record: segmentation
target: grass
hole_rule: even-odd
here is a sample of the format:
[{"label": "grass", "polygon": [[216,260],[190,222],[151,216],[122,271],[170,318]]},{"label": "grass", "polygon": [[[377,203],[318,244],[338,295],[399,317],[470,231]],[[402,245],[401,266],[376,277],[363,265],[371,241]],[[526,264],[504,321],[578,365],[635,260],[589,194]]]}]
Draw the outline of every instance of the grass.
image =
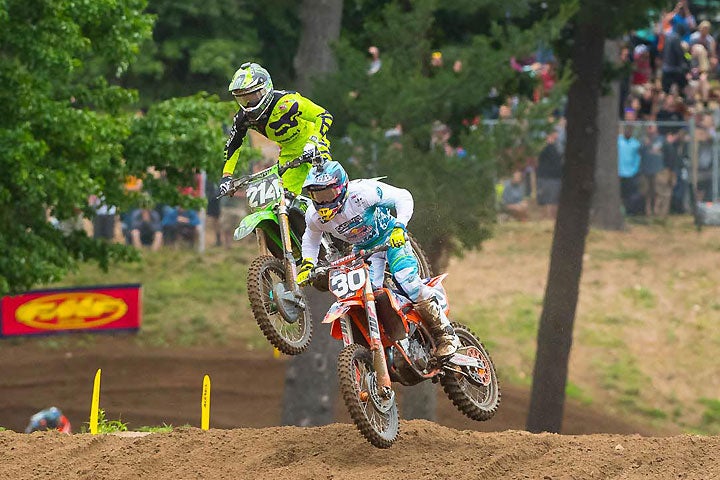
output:
[{"label": "grass", "polygon": [[[121,419],[115,420],[110,420],[106,418],[104,409],[100,408],[98,411],[98,423],[97,434],[105,434],[128,431],[127,424],[122,422]],[[81,427],[81,433],[89,433],[89,422]]]},{"label": "grass", "polygon": [[[716,398],[719,387],[714,359],[720,356],[720,330],[716,327],[719,308],[720,272],[712,261],[720,247],[720,229],[706,229],[698,235],[689,217],[673,217],[668,222],[631,225],[626,232],[590,231],[587,240],[570,362],[567,395],[602,406],[639,423],[646,423],[679,431],[710,433],[720,432],[720,407],[712,402],[698,403],[700,399]],[[446,284],[456,319],[473,327],[490,350],[499,372],[507,382],[529,384],[534,364],[535,338],[547,276],[552,230],[551,222],[499,224],[493,238],[484,244],[482,251],[469,253],[460,261],[452,261]]]},{"label": "grass", "polygon": [[[256,326],[249,310],[246,285],[247,266],[253,252],[246,248],[214,249],[203,255],[187,250],[165,250],[158,252],[145,252],[142,263],[113,265],[107,274],[95,266],[86,265],[56,286],[75,286],[100,284],[141,283],[143,303],[141,331],[136,336],[138,343],[149,346],[187,346],[213,344],[218,345],[240,340],[257,346]],[[61,348],[68,340],[61,337],[45,339],[44,345],[49,348]],[[72,342],[92,342],[92,336],[73,336]]]},{"label": "grass", "polygon": [[137,431],[141,432],[156,433],[168,433],[174,431],[174,426],[163,423],[163,426],[143,426],[138,428]]},{"label": "grass", "polygon": [[[665,224],[631,225],[628,232],[589,232],[575,325],[567,395],[582,402],[605,407],[634,420],[701,433],[720,433],[720,407],[715,400],[720,383],[695,378],[711,379],[716,369],[715,360],[720,354],[720,329],[716,329],[720,273],[712,262],[720,248],[720,229],[706,229],[698,235],[689,218],[673,218]],[[143,283],[143,326],[135,338],[140,345],[152,346],[241,344],[244,348],[271,349],[250,314],[245,283],[248,264],[255,254],[255,246],[237,243],[231,249],[211,248],[203,255],[185,250],[167,250],[155,253],[144,252],[144,263],[113,266],[109,275],[88,264],[62,283],[68,285]],[[503,382],[530,386],[553,231],[550,222],[509,223],[498,225],[494,238],[485,243],[482,251],[469,251],[462,260],[452,260],[445,285],[451,302],[453,319],[469,326],[489,349]],[[64,348],[68,343],[91,345],[95,338],[89,334],[40,339],[46,348]]]}]

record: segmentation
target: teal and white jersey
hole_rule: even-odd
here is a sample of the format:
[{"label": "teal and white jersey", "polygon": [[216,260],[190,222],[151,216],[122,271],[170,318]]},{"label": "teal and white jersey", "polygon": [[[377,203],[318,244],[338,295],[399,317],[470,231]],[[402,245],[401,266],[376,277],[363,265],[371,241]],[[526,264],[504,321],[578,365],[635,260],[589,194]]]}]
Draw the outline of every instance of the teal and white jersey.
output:
[{"label": "teal and white jersey", "polygon": [[[310,258],[316,264],[323,231],[327,232],[344,241],[362,248],[369,248],[384,242],[397,222],[406,226],[413,214],[414,203],[411,192],[371,179],[350,180],[343,208],[329,222],[323,222],[312,204],[308,207],[305,216],[307,226],[302,241],[302,258]],[[394,217],[391,211],[394,208],[397,213]]]}]

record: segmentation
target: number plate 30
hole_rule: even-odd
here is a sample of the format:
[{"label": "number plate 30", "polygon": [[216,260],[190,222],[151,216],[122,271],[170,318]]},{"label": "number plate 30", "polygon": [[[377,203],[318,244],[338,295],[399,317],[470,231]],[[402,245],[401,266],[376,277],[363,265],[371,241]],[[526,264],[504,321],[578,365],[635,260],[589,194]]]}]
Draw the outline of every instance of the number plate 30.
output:
[{"label": "number plate 30", "polygon": [[339,271],[334,271],[330,278],[330,289],[336,297],[343,299],[354,295],[356,292],[364,287],[367,277],[366,271],[363,267],[349,272]]}]

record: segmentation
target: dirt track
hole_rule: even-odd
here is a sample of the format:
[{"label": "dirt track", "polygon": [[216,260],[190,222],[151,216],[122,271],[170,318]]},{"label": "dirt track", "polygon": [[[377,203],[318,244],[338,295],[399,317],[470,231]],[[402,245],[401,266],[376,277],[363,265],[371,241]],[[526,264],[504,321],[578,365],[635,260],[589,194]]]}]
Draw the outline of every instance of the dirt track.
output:
[{"label": "dirt track", "polygon": [[153,434],[138,438],[82,435],[68,436],[53,432],[28,435],[0,431],[0,477],[11,479],[62,478],[70,480],[151,478],[155,480],[170,479],[364,479],[372,478],[471,479],[643,479],[711,479],[720,477],[720,462],[717,458],[720,438],[687,436],[657,438],[634,436],[604,435],[569,436],[548,434],[536,435],[515,431],[488,433],[455,430],[425,421],[404,421],[401,439],[389,450],[379,450],[366,443],[351,424],[337,424],[315,428],[275,427],[260,429],[211,430],[207,432],[194,428],[184,428],[168,434]]},{"label": "dirt track", "polygon": [[[592,478],[671,478],[704,479],[720,478],[720,460],[716,459],[720,437],[673,436],[645,437],[636,434],[670,434],[628,424],[619,419],[572,402],[567,405],[564,429],[566,433],[616,432],[630,435],[532,435],[521,431],[527,410],[527,390],[503,387],[503,402],[496,417],[485,423],[471,422],[457,412],[446,398],[438,397],[438,424],[422,421],[402,421],[400,441],[389,450],[378,450],[367,443],[350,423],[340,423],[318,428],[277,427],[279,422],[285,363],[266,352],[248,352],[232,348],[159,350],[136,347],[130,338],[100,338],[94,347],[84,350],[39,350],[32,341],[19,345],[3,345],[0,355],[3,372],[0,378],[0,425],[20,432],[33,412],[54,404],[62,408],[78,431],[88,417],[92,378],[97,367],[103,369],[101,404],[110,420],[121,418],[131,429],[144,425],[199,425],[202,376],[208,372],[213,379],[211,429],[208,433],[189,426],[168,434],[154,434],[140,438],[42,433],[29,435],[0,431],[0,479],[60,478],[89,480],[102,479],[272,479],[473,478],[587,479]],[[339,402],[335,411],[338,422],[349,421]]]}]

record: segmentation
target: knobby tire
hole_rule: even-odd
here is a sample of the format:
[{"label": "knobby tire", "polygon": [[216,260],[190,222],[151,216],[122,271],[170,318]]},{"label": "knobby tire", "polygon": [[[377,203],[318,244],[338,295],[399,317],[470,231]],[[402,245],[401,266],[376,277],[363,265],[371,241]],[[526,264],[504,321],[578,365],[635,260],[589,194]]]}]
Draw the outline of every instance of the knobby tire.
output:
[{"label": "knobby tire", "polygon": [[[254,259],[249,267],[247,284],[249,300],[253,314],[261,330],[269,342],[281,352],[290,355],[296,355],[305,351],[310,344],[312,336],[312,321],[308,305],[295,324],[287,323],[277,311],[271,311],[271,306],[270,292],[274,283],[271,279],[271,275],[275,275],[278,281],[285,281],[285,269],[282,261],[272,256],[264,255]],[[283,327],[293,328],[297,326],[299,334],[290,338],[289,334],[282,331]]]}]

